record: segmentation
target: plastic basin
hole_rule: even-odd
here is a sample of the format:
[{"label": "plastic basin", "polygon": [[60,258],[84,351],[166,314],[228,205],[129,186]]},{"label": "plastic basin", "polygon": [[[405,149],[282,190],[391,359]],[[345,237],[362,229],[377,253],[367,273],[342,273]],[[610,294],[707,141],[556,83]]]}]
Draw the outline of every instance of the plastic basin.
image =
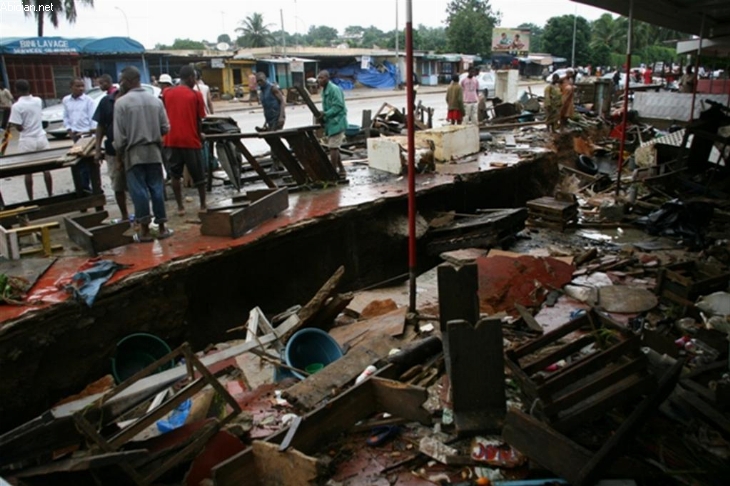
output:
[{"label": "plastic basin", "polygon": [[[112,360],[112,373],[117,383],[121,383],[148,366],[171,352],[170,348],[165,341],[155,335],[144,333],[136,333],[125,337],[117,343],[116,351]],[[175,362],[171,361],[162,365],[156,372],[160,372],[173,367]]]},{"label": "plastic basin", "polygon": [[[307,328],[296,332],[288,341],[285,349],[284,358],[286,364],[294,368],[301,370],[305,370],[310,366],[316,364],[321,364],[325,367],[343,356],[342,350],[336,341],[327,333],[319,329],[313,328]],[[299,372],[291,371],[294,375],[301,379],[307,378]]]}]

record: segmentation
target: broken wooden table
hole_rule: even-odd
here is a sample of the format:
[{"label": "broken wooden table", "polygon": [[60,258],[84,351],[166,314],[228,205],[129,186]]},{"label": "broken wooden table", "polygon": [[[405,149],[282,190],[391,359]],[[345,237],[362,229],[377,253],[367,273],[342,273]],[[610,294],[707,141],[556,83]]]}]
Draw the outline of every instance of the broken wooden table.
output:
[{"label": "broken wooden table", "polygon": [[428,253],[435,255],[448,251],[475,247],[486,248],[498,245],[500,241],[517,233],[524,228],[528,213],[523,207],[514,209],[505,209],[483,210],[483,214],[467,215],[461,215],[450,225],[430,230],[429,234],[431,238],[428,244]]},{"label": "broken wooden table", "polygon": [[507,443],[552,472],[566,479],[574,486],[583,486],[594,484],[600,474],[620,456],[628,443],[674,389],[684,364],[683,360],[679,360],[660,377],[657,387],[650,391],[646,390],[647,394],[638,404],[613,434],[605,441],[600,449],[594,453],[534,417],[514,409],[508,413],[502,436]]},{"label": "broken wooden table", "polygon": [[[94,160],[94,156],[83,153],[68,156],[69,148],[65,147],[58,149],[54,149],[7,156],[3,157],[3,162],[0,166],[0,179],[63,169],[70,169],[72,173],[75,192],[33,200],[33,204],[38,206],[38,210],[28,214],[30,220],[42,219],[61,214],[93,208],[102,209],[106,202],[101,185],[99,166]],[[90,194],[83,188],[80,169],[82,165],[86,165],[90,172],[92,189]],[[0,209],[9,210],[15,209],[28,204],[27,202],[11,204],[2,206],[2,198],[0,195]]]},{"label": "broken wooden table", "polygon": [[255,138],[263,139],[270,146],[272,154],[282,163],[289,173],[297,186],[301,186],[336,183],[340,181],[339,173],[331,163],[327,154],[316,138],[315,133],[321,127],[314,126],[254,133],[209,135],[205,140],[216,141],[232,141],[243,154],[246,159],[265,181],[270,188],[277,188],[255,159],[245,147],[243,140]]},{"label": "broken wooden table", "polygon": [[544,197],[526,202],[529,212],[528,225],[532,226],[553,228],[562,231],[570,224],[577,221],[578,213],[578,204],[573,201],[562,201],[552,197]]},{"label": "broken wooden table", "polygon": [[[186,343],[179,348],[156,361],[134,375],[89,406],[74,414],[74,420],[78,428],[94,445],[92,450],[102,451],[106,454],[119,452],[126,443],[131,440],[146,428],[165,416],[185,401],[191,398],[206,386],[211,386],[232,410],[224,417],[213,421],[203,427],[189,440],[188,444],[153,470],[143,471],[128,462],[121,462],[120,465],[126,474],[139,486],[150,485],[165,472],[195,455],[216,432],[241,412],[241,408],[224,386],[219,383],[215,377],[198,359]],[[120,417],[103,413],[102,407],[105,402],[133,385],[139,380],[154,373],[162,366],[183,356],[188,368],[188,383],[180,390],[128,426],[111,435],[106,432]]]}]

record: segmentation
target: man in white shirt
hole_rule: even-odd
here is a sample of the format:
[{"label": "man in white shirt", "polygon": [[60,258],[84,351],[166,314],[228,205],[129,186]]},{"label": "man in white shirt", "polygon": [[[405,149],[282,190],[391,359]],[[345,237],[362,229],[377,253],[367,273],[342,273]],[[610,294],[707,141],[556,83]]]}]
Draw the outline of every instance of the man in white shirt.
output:
[{"label": "man in white shirt", "polygon": [[[30,86],[27,80],[21,79],[16,81],[15,88],[18,95],[18,100],[12,107],[9,120],[9,124],[17,129],[20,134],[18,148],[20,152],[32,152],[49,149],[49,145],[46,134],[42,127],[42,103],[41,99],[30,94]],[[29,200],[33,200],[33,183],[32,174],[25,174],[25,186]],[[43,175],[48,195],[52,197],[52,179],[49,171],[44,171]]]},{"label": "man in white shirt", "polygon": [[2,81],[0,81],[0,114],[2,118],[0,126],[3,130],[7,129],[7,125],[11,107],[14,101],[13,97],[9,90],[7,89]]},{"label": "man in white shirt", "polygon": [[[71,83],[71,94],[64,97],[62,101],[63,107],[63,121],[69,135],[75,143],[81,138],[82,134],[86,134],[96,130],[96,122],[92,120],[96,107],[94,101],[84,93],[85,88],[84,81],[80,78],[75,78]],[[81,185],[84,190],[91,192],[91,177],[90,170],[87,164],[81,163],[79,166],[79,173],[81,177]]]},{"label": "man in white shirt", "polygon": [[209,86],[205,84],[203,80],[200,72],[196,70],[196,83],[193,89],[201,92],[204,102],[205,107],[206,115],[210,115],[214,114],[213,104],[211,91]]}]

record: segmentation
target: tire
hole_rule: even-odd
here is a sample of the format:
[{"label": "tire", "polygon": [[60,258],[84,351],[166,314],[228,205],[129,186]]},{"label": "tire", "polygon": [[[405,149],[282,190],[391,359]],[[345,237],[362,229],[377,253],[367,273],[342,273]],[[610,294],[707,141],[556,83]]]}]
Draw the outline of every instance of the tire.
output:
[{"label": "tire", "polygon": [[583,155],[578,156],[577,169],[590,175],[596,175],[598,172],[598,167],[595,161],[590,157]]}]

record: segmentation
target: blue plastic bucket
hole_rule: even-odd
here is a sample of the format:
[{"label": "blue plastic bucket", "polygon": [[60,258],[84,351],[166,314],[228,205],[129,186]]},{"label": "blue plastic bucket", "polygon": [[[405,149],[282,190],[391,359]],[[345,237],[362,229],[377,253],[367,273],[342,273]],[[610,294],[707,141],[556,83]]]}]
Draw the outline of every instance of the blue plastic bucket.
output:
[{"label": "blue plastic bucket", "polygon": [[[117,383],[121,383],[148,366],[171,352],[170,348],[165,341],[155,335],[144,333],[138,333],[127,336],[118,342],[114,356],[112,359],[112,373]],[[175,362],[171,361],[161,366],[156,372],[160,372],[173,367]]]},{"label": "blue plastic bucket", "polygon": [[[312,364],[319,363],[323,364],[325,367],[343,356],[342,350],[338,344],[328,333],[316,328],[306,328],[295,333],[289,340],[286,346],[284,356],[285,363],[291,367],[303,370]],[[291,372],[300,379],[306,378],[300,373],[293,371]]]}]

